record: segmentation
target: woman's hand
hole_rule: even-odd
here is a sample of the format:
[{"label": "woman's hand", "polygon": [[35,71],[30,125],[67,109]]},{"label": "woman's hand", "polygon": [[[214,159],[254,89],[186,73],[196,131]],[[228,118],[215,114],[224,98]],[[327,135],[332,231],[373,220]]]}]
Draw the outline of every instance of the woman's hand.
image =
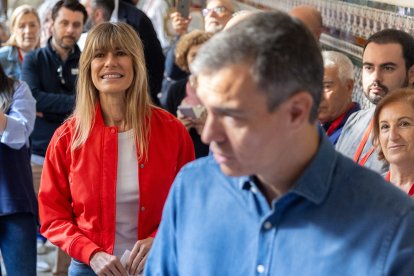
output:
[{"label": "woman's hand", "polygon": [[112,275],[117,276],[119,275],[124,276],[128,276],[128,274],[126,270],[122,265],[118,257],[114,256],[102,251],[99,251],[93,255],[90,261],[90,265],[93,271],[99,276]]},{"label": "woman's hand", "polygon": [[181,36],[187,32],[189,24],[191,20],[191,17],[187,18],[182,17],[180,13],[178,12],[173,12],[170,16],[172,26],[177,35]]},{"label": "woman's hand", "polygon": [[126,263],[126,270],[128,271],[129,275],[135,275],[140,274],[143,272],[144,266],[148,256],[148,253],[151,248],[154,239],[151,237],[142,240],[138,240],[134,246],[131,252],[128,260]]},{"label": "woman's hand", "polygon": [[183,124],[186,128],[188,130],[190,130],[190,128],[194,127],[194,119],[193,119],[189,117],[183,116],[182,114],[178,109],[177,113],[177,117]]}]

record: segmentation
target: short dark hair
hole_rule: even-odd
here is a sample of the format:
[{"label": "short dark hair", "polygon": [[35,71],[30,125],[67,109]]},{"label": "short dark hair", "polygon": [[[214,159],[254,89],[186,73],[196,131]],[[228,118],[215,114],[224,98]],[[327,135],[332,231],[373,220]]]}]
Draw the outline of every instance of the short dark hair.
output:
[{"label": "short dark hair", "polygon": [[86,10],[84,6],[76,0],[60,0],[53,6],[51,15],[53,20],[55,20],[58,14],[59,10],[63,7],[68,9],[74,12],[80,12],[82,13],[84,17],[83,24],[85,24],[88,17],[87,11]]},{"label": "short dark hair", "polygon": [[409,34],[403,31],[394,29],[385,29],[371,35],[368,39],[363,49],[364,53],[366,48],[369,43],[384,44],[395,43],[401,45],[406,68],[408,70],[414,63],[414,38]]},{"label": "short dark hair", "polygon": [[115,5],[114,0],[91,0],[90,4],[93,9],[100,8],[103,10],[104,14],[104,19],[107,21],[109,21],[111,17],[113,11],[115,7]]},{"label": "short dark hair", "polygon": [[322,94],[324,67],[320,49],[313,35],[300,21],[283,12],[278,11],[260,13],[249,17],[226,30],[215,35],[202,46],[191,66],[192,72],[196,75],[204,73],[209,74],[230,65],[239,64],[248,64],[252,66],[250,71],[256,85],[265,93],[268,100],[268,110],[273,111],[282,103],[293,95],[301,91],[306,91],[313,97],[313,104],[309,119],[312,123],[316,120],[318,108]]}]

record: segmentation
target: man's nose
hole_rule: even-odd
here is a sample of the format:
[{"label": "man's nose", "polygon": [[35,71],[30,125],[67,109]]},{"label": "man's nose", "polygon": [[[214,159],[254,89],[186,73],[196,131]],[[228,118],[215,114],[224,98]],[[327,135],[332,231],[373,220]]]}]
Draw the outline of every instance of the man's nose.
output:
[{"label": "man's nose", "polygon": [[380,68],[376,68],[376,70],[375,68],[372,74],[372,81],[375,82],[373,81],[381,82],[383,81],[383,77],[382,70]]},{"label": "man's nose", "polygon": [[206,144],[210,144],[212,142],[216,141],[220,141],[222,136],[222,127],[220,122],[218,118],[217,119],[215,115],[208,114],[207,117],[201,136],[202,141]]}]

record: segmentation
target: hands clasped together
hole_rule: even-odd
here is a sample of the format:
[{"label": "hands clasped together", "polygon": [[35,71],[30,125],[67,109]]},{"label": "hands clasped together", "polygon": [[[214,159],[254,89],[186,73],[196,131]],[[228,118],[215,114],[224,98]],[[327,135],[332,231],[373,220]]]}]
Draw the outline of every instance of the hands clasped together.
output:
[{"label": "hands clasped together", "polygon": [[111,275],[116,276],[120,275],[124,276],[131,275],[138,275],[143,272],[144,266],[146,261],[153,242],[153,238],[149,236],[149,238],[137,241],[134,246],[127,261],[126,262],[125,267],[122,265],[121,260],[117,257],[102,251],[96,253],[91,257],[90,265],[94,272],[99,276],[106,276]]}]

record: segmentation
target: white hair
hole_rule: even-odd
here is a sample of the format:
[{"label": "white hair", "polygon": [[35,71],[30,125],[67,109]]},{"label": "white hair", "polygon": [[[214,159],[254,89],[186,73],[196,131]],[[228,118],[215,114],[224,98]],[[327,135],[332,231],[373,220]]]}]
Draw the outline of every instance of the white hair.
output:
[{"label": "white hair", "polygon": [[350,59],[345,55],[339,52],[335,51],[323,51],[322,54],[323,59],[325,68],[330,67],[336,67],[338,70],[338,76],[340,79],[342,83],[344,83],[349,80],[354,80],[354,72],[353,65]]}]

